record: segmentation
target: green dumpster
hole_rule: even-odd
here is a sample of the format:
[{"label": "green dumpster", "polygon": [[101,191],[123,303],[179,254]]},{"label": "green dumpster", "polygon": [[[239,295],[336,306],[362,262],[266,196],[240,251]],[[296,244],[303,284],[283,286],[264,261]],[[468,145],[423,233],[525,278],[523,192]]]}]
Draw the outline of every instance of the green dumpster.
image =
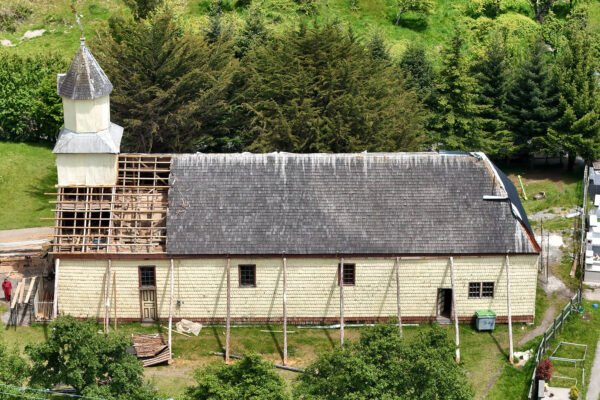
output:
[{"label": "green dumpster", "polygon": [[476,313],[476,329],[479,331],[493,331],[495,326],[496,313],[490,310],[477,310]]}]

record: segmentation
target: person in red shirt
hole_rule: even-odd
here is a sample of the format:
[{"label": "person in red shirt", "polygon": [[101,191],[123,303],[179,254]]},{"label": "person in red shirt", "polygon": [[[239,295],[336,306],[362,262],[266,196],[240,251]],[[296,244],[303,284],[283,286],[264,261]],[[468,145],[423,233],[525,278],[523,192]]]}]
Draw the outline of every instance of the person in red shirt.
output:
[{"label": "person in red shirt", "polygon": [[6,278],[5,278],[2,284],[2,289],[4,293],[5,301],[8,301],[8,303],[11,299],[11,295],[12,285],[10,281]]}]

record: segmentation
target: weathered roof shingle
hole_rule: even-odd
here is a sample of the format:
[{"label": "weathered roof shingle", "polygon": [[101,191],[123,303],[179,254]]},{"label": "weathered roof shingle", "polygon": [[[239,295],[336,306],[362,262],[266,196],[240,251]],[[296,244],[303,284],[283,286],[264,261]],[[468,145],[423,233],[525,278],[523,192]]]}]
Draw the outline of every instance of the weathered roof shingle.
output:
[{"label": "weathered roof shingle", "polygon": [[167,222],[167,253],[174,255],[262,255],[286,253],[300,255],[348,254],[407,255],[536,253],[528,231],[528,223],[520,202],[514,206],[510,200],[483,200],[484,195],[506,197],[508,189],[488,159],[466,154],[448,155],[434,153],[308,154],[273,153],[269,154],[206,154],[174,155],[171,176]]},{"label": "weathered roof shingle", "polygon": [[109,95],[112,91],[114,87],[88,48],[82,43],[77,52],[67,73],[58,75],[57,88],[57,92],[59,96],[69,98],[75,100],[90,100]]}]

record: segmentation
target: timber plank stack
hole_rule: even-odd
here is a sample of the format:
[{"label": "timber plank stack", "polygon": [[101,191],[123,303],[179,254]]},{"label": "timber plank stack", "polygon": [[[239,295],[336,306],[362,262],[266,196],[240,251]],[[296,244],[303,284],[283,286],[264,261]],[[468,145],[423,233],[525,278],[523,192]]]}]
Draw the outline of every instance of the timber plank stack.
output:
[{"label": "timber plank stack", "polygon": [[133,346],[136,352],[138,358],[142,363],[144,367],[160,364],[169,361],[171,357],[168,346],[163,335],[161,334],[141,334],[134,337]]}]

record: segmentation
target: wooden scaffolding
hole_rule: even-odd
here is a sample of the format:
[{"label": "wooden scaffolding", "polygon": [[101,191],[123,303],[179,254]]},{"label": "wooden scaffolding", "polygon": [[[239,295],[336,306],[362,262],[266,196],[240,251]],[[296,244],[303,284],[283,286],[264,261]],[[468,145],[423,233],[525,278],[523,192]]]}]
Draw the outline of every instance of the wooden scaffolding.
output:
[{"label": "wooden scaffolding", "polygon": [[57,187],[57,192],[46,194],[57,196],[56,200],[50,202],[55,204],[55,238],[52,253],[165,253],[166,233],[166,223],[171,155],[121,154],[118,158],[118,177],[117,184],[113,186],[69,186]]}]

